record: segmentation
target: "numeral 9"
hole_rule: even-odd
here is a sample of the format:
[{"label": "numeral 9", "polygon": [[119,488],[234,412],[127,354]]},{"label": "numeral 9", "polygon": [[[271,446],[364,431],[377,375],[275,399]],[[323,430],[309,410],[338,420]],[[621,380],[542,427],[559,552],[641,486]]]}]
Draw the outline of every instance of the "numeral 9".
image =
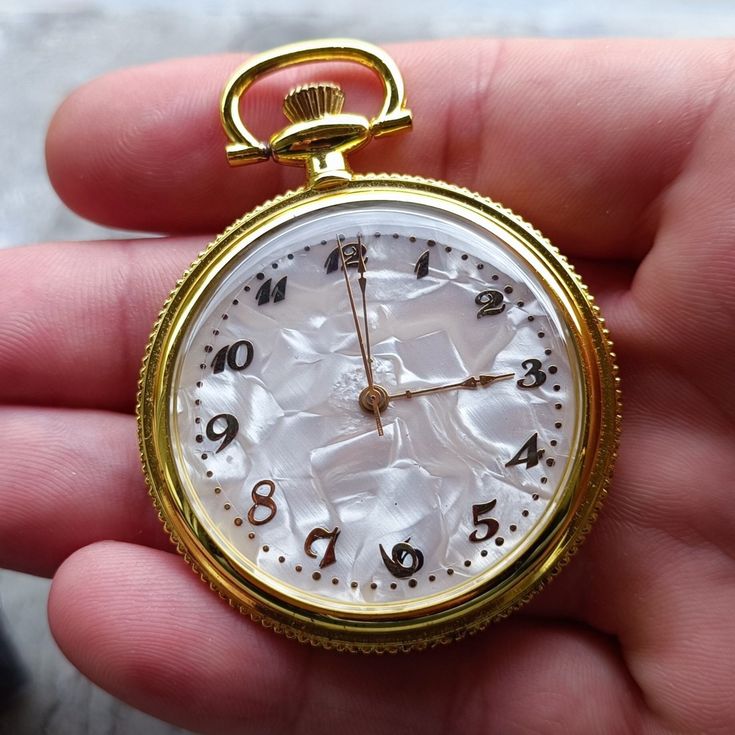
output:
[{"label": "numeral 9", "polygon": [[[222,443],[214,452],[218,453],[231,443],[237,434],[239,429],[239,423],[233,415],[227,414],[220,414],[215,416],[207,423],[206,430],[206,436],[211,441],[216,441],[223,439]],[[222,431],[217,428],[217,424],[225,421],[225,427]]]}]

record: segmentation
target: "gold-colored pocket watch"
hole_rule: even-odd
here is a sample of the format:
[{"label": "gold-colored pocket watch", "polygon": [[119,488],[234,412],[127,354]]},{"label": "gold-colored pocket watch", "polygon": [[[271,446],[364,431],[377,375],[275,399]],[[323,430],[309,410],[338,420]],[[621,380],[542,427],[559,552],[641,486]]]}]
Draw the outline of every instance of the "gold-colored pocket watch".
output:
[{"label": "gold-colored pocket watch", "polygon": [[[255,57],[237,71],[224,90],[221,109],[229,160],[236,165],[268,160],[306,166],[308,184],[255,209],[233,224],[199,256],[170,295],[150,338],[141,376],[138,412],[141,455],[151,494],[169,533],[194,570],[237,609],[283,634],[329,648],[369,651],[410,650],[445,642],[480,629],[521,605],[566,561],[590,527],[611,476],[619,427],[618,377],[607,332],[584,285],[563,258],[536,230],[499,204],[450,184],[407,176],[353,174],[344,157],[376,136],[392,134],[411,127],[400,72],[387,53],[367,43],[339,40],[294,44]],[[331,82],[298,87],[286,97],[283,108],[290,123],[266,143],[256,140],[240,117],[240,98],[259,76],[296,64],[336,60],[357,62],[376,72],[384,86],[384,103],[375,118],[342,112],[344,93]]]}]

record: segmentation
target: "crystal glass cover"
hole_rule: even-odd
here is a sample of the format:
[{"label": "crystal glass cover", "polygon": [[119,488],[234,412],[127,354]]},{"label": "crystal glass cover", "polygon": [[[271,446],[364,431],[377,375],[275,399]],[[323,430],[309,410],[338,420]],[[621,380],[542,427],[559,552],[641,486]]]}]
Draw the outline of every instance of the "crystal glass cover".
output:
[{"label": "crystal glass cover", "polygon": [[[430,205],[378,199],[328,206],[284,222],[223,260],[216,280],[197,303],[176,355],[169,409],[170,432],[178,480],[198,522],[235,567],[282,598],[319,609],[338,610],[358,617],[428,608],[471,591],[501,573],[532,545],[557,507],[574,457],[579,453],[583,390],[580,364],[563,310],[533,263],[527,262],[504,234]],[[355,254],[362,244],[366,266],[367,327],[375,383],[393,397],[381,414],[384,436],[378,434],[374,416],[357,403],[367,381],[337,243],[343,245],[360,328],[365,333]],[[449,386],[474,377],[478,384],[418,394],[421,390]],[[506,376],[482,385],[479,376]]]}]

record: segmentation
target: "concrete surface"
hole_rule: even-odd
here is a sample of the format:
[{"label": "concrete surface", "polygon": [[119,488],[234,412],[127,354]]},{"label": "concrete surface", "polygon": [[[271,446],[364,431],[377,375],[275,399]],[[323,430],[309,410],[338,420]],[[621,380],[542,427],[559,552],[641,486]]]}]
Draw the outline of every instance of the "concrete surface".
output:
[{"label": "concrete surface", "polygon": [[[0,247],[37,241],[118,237],[125,233],[109,231],[81,220],[62,206],[46,181],[43,154],[43,134],[54,109],[68,91],[91,78],[112,69],[170,57],[238,50],[259,50],[302,38],[336,35],[355,35],[377,42],[407,39],[472,35],[516,35],[573,36],[625,35],[674,37],[731,35],[735,29],[735,4],[730,0],[625,0],[591,3],[580,0],[521,0],[493,2],[422,0],[323,3],[295,0],[244,3],[233,0],[130,0],[121,3],[114,0],[0,0],[0,68],[4,69],[0,103],[0,159],[4,165],[0,193]],[[49,582],[0,570],[0,613],[29,674],[27,687],[11,708],[0,712],[0,735],[104,733],[159,735],[183,732],[129,708],[90,684],[61,656],[48,631],[45,608]]]}]

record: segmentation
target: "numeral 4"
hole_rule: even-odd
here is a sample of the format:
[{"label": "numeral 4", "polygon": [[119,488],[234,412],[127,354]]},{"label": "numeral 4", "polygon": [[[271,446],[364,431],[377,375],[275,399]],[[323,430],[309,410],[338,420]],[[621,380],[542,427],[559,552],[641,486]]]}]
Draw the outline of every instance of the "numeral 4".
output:
[{"label": "numeral 4", "polygon": [[524,464],[527,469],[536,466],[539,462],[545,451],[544,449],[538,449],[538,434],[534,433],[524,444],[515,456],[505,464],[506,467]]}]

